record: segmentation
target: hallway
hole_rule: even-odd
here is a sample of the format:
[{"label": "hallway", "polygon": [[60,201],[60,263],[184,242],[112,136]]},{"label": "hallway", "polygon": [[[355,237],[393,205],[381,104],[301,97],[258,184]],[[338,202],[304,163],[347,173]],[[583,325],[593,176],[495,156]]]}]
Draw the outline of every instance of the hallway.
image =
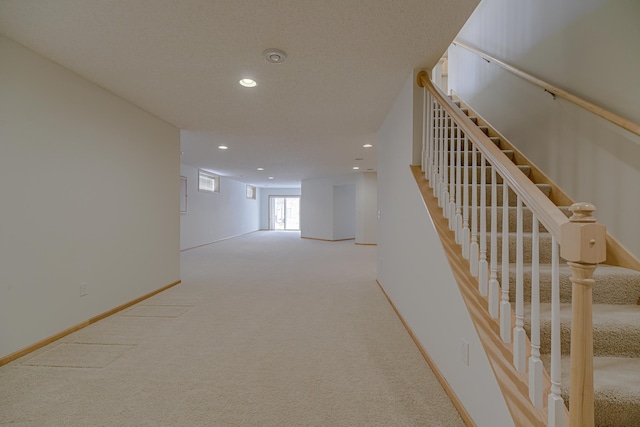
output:
[{"label": "hallway", "polygon": [[71,426],[104,425],[303,426],[448,426],[464,424],[375,282],[376,247],[354,245],[354,241],[330,242],[300,239],[298,232],[268,232],[262,231],[180,253],[183,283],[0,368],[0,423],[24,426],[40,425]]}]

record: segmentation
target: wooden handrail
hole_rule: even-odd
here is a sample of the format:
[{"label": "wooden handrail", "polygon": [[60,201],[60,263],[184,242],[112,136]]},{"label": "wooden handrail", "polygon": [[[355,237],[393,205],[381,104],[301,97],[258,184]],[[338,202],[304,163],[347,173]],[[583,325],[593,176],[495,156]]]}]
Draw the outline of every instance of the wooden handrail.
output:
[{"label": "wooden handrail", "polygon": [[470,119],[454,106],[453,102],[437,88],[432,83],[427,73],[423,71],[416,76],[418,85],[427,89],[454,120],[466,135],[476,143],[477,147],[509,186],[515,192],[520,196],[523,202],[536,216],[549,232],[560,241],[561,237],[561,226],[569,222],[568,218],[559,210],[549,198],[545,196],[531,180],[512,162],[506,156]]},{"label": "wooden handrail", "polygon": [[520,77],[529,82],[542,88],[553,96],[558,96],[624,129],[636,135],[640,136],[640,125],[585,100],[562,89],[533,76],[506,63],[484,52],[458,41],[453,40],[453,44],[461,47],[479,55],[486,61],[495,63],[504,69]]}]

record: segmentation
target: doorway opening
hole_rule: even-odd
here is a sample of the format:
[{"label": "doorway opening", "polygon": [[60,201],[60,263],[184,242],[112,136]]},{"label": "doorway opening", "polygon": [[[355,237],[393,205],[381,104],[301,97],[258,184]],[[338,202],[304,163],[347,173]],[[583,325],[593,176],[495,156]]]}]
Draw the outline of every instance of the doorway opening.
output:
[{"label": "doorway opening", "polygon": [[269,196],[269,216],[270,230],[280,230],[295,231],[300,230],[300,196]]}]

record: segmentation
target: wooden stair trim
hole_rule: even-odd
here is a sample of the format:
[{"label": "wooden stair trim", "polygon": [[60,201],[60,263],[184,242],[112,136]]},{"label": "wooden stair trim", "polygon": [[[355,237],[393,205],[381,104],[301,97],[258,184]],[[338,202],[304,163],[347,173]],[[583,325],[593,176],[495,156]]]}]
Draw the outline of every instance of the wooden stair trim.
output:
[{"label": "wooden stair trim", "polygon": [[490,163],[514,192],[519,195],[523,203],[533,211],[538,219],[552,235],[562,242],[560,228],[570,221],[547,196],[543,194],[529,178],[490,140],[488,135],[484,133],[439,89],[433,85],[427,73],[423,71],[417,75],[417,84],[427,90],[433,98],[446,112],[459,128]]},{"label": "wooden stair trim", "polygon": [[557,206],[570,206],[575,202],[543,172],[534,164],[502,134],[496,130],[493,126],[462,100],[456,92],[452,90],[452,96],[454,100],[460,103],[460,108],[465,108],[469,110],[469,114],[471,114],[478,119],[478,123],[488,128],[490,136],[494,136],[500,138],[501,149],[506,149],[514,151],[514,160],[517,165],[525,165],[531,167],[531,172],[529,177],[535,184],[547,184],[552,186],[550,198]]},{"label": "wooden stair trim", "polygon": [[530,83],[542,88],[554,97],[558,96],[600,117],[620,127],[633,134],[640,136],[640,124],[635,123],[610,111],[589,102],[573,94],[533,76],[482,51],[457,40],[451,42],[478,55],[488,62],[492,62]]},{"label": "wooden stair trim", "polygon": [[[486,126],[489,130],[489,136],[495,136],[500,138],[501,148],[512,150],[514,153],[514,159],[516,164],[529,166],[531,170],[529,177],[535,184],[547,184],[551,186],[551,192],[550,199],[558,206],[569,206],[576,202],[532,162],[502,134],[465,102],[461,98],[455,91],[452,91],[452,98],[460,103],[460,108],[464,108],[468,109],[469,113],[478,119],[478,125]],[[628,250],[613,236],[607,230],[606,247],[607,255],[606,264],[622,267],[638,271],[640,271],[640,260],[636,257]]]},{"label": "wooden stair trim", "polygon": [[[410,166],[412,172],[422,195],[425,204],[442,243],[444,250],[457,283],[504,398],[514,422],[518,426],[547,426],[547,400],[543,398],[544,408],[534,408],[528,398],[528,374],[521,374],[516,371],[512,363],[513,353],[510,344],[504,344],[500,337],[498,319],[494,319],[489,315],[487,298],[481,296],[477,288],[477,280],[470,274],[469,262],[462,257],[461,248],[455,241],[455,235],[448,227],[448,222],[443,216],[426,178],[421,170],[420,166]],[[546,397],[550,391],[550,379],[545,369],[543,376],[544,390],[542,394]],[[569,425],[569,414],[565,407],[565,425]],[[530,355],[530,343],[527,339],[527,351]],[[512,312],[512,320],[516,316]]]}]

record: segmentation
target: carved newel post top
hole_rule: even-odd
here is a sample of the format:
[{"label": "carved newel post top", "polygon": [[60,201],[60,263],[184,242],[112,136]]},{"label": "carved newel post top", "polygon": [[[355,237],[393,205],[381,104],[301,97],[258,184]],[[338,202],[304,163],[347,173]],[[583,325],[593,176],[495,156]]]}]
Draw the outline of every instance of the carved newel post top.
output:
[{"label": "carved newel post top", "polygon": [[585,202],[577,202],[570,206],[569,209],[573,214],[569,219],[572,222],[597,222],[596,218],[591,214],[597,209],[595,205]]},{"label": "carved newel post top", "polygon": [[561,234],[561,240],[560,255],[567,261],[584,264],[597,264],[606,260],[606,229],[604,225],[597,223],[595,218],[591,213],[597,209],[593,204],[587,203],[575,203],[568,209],[574,214],[569,218],[569,222],[562,224],[560,228]]}]

